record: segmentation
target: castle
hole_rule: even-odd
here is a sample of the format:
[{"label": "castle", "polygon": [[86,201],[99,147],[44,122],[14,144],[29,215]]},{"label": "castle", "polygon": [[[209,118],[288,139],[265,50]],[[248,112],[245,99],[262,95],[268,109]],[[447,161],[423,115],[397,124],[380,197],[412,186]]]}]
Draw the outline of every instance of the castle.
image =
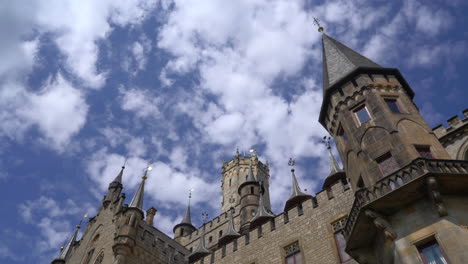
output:
[{"label": "castle", "polygon": [[398,69],[383,67],[323,33],[323,77],[324,95],[319,120],[333,138],[344,166],[342,170],[330,151],[330,173],[323,183],[322,190],[313,196],[302,191],[292,168],[291,173],[291,194],[281,213],[275,214],[271,211],[269,187],[269,165],[261,162],[256,155],[247,157],[237,153],[233,160],[224,163],[222,169],[222,203],[221,214],[197,228],[192,224],[189,205],[181,222],[174,227],[174,238],[169,237],[153,226],[156,209],[150,208],[144,213],[143,203],[146,174],[129,204],[125,204],[125,196],[121,193],[124,168],[110,184],[97,215],[90,218],[81,240],[77,241],[78,227],[53,263],[80,264],[192,263],[249,264],[284,263],[288,264],[319,263],[468,263],[468,148],[468,110],[464,111],[464,120],[456,116],[448,120],[450,127],[437,126],[433,131],[422,117],[412,100],[414,93]]}]

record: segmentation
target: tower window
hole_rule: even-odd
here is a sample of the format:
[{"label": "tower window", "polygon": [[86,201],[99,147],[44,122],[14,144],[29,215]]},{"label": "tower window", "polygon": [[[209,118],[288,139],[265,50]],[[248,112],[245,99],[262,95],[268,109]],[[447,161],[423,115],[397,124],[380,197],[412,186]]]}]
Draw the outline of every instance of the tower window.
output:
[{"label": "tower window", "polygon": [[376,160],[383,175],[386,176],[394,172],[399,169],[399,167],[395,159],[391,154],[392,153],[388,152],[387,153],[383,155]]},{"label": "tower window", "polygon": [[361,124],[363,124],[367,122],[371,119],[370,115],[365,105],[361,105],[363,106],[358,107],[354,112],[360,123]]},{"label": "tower window", "polygon": [[221,229],[219,232],[219,237],[222,237],[223,233],[223,231]]},{"label": "tower window", "polygon": [[288,264],[302,264],[302,257],[299,245],[297,241],[292,244],[286,247],[285,248],[285,263]]},{"label": "tower window", "polygon": [[184,234],[184,228],[181,228],[180,232],[180,236],[183,236]]},{"label": "tower window", "polygon": [[394,113],[401,113],[401,111],[399,107],[396,99],[391,99],[388,98],[384,99],[386,103],[390,110]]},{"label": "tower window", "polygon": [[421,258],[425,264],[446,264],[447,262],[445,255],[443,251],[440,247],[436,240],[430,241],[432,242],[427,243],[422,246],[418,247],[418,250],[420,254]]},{"label": "tower window", "polygon": [[210,244],[213,240],[213,237],[211,235],[209,238],[209,242]]},{"label": "tower window", "polygon": [[365,187],[364,182],[362,176],[360,176],[358,181],[357,184],[357,188],[361,189],[359,188],[363,188]]},{"label": "tower window", "polygon": [[424,158],[432,159],[433,157],[432,152],[431,154],[430,146],[415,146],[416,149],[420,156]]},{"label": "tower window", "polygon": [[348,140],[347,135],[344,130],[341,124],[340,124],[337,131],[337,135],[342,138],[344,143],[346,143]]},{"label": "tower window", "polygon": [[254,194],[254,187],[252,187],[250,188],[251,194]]},{"label": "tower window", "polygon": [[233,179],[229,179],[229,186],[231,186],[232,180]]}]

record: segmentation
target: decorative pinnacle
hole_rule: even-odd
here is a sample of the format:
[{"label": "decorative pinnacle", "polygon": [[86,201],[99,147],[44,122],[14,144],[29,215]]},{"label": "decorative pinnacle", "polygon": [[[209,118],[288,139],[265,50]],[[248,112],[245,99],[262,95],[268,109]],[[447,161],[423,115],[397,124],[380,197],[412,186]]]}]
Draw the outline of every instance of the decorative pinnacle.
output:
[{"label": "decorative pinnacle", "polygon": [[153,168],[150,166],[148,166],[144,171],[144,175],[142,177],[143,180],[146,180],[147,178],[147,174],[149,170],[150,172]]},{"label": "decorative pinnacle", "polygon": [[208,213],[206,211],[202,213],[202,218],[203,224],[205,224],[208,217]]},{"label": "decorative pinnacle", "polygon": [[124,161],[124,163],[122,167],[122,169],[125,169],[128,158],[126,157]]},{"label": "decorative pinnacle", "polygon": [[87,213],[83,215],[80,220],[78,225],[76,225],[76,228],[79,229],[81,228],[82,221],[89,216],[88,215]]},{"label": "decorative pinnacle", "polygon": [[291,166],[292,168],[292,170],[294,170],[295,160],[291,158],[290,158],[288,162],[288,166]]},{"label": "decorative pinnacle", "polygon": [[326,147],[328,148],[326,149],[331,149],[331,142],[330,144],[331,140],[331,137],[324,136],[322,141],[324,142]]},{"label": "decorative pinnacle", "polygon": [[313,19],[314,21],[314,26],[315,24],[318,28],[318,32],[322,33],[324,30],[325,29],[321,26],[320,21],[320,19],[314,17]]}]

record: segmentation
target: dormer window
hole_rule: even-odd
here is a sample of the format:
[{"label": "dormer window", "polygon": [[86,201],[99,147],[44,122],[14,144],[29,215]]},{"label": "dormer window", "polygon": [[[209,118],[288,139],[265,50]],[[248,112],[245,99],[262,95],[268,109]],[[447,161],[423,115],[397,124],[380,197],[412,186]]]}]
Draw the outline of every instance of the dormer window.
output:
[{"label": "dormer window", "polygon": [[361,125],[371,120],[371,118],[366,106],[364,104],[360,106],[355,110],[354,109],[354,113],[356,117]]}]

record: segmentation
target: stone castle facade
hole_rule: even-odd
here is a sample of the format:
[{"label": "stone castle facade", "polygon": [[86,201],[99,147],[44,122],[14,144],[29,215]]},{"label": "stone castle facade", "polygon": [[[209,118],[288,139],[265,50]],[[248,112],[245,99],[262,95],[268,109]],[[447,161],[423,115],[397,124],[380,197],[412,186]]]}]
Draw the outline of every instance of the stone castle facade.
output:
[{"label": "stone castle facade", "polygon": [[279,263],[293,264],[332,263],[468,263],[468,148],[468,110],[463,111],[464,119],[454,116],[448,120],[449,127],[438,126],[433,131],[422,117],[413,101],[414,92],[397,69],[382,67],[323,33],[323,69],[324,97],[319,120],[333,138],[344,166],[343,170],[337,163],[328,145],[330,160],[330,173],[323,183],[322,190],[313,196],[302,191],[292,168],[291,173],[291,195],[285,203],[284,211],[276,214],[271,211],[269,187],[269,165],[261,162],[256,155],[246,156],[237,153],[233,160],[224,163],[222,169],[222,199],[221,214],[198,228],[192,225],[189,205],[181,222],[174,227],[174,238],[169,237],[153,226],[156,209],[143,210],[145,176],[129,204],[125,204],[125,196],[122,192],[123,168],[109,187],[97,215],[89,220],[82,238],[77,241],[78,227],[52,264],[120,264],[181,263],[256,264]]}]

